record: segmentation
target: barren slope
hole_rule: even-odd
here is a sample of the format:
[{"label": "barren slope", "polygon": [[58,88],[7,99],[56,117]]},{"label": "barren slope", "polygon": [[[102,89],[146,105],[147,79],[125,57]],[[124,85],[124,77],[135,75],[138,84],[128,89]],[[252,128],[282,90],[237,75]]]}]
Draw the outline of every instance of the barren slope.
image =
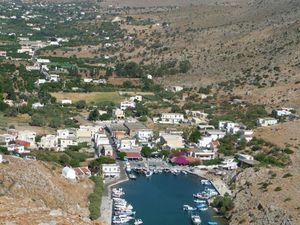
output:
[{"label": "barren slope", "polygon": [[8,164],[1,164],[0,177],[0,224],[7,222],[13,222],[17,224],[38,224],[44,222],[56,221],[57,223],[72,224],[92,224],[88,217],[89,213],[87,209],[87,194],[92,191],[93,184],[88,180],[83,180],[75,183],[71,183],[61,176],[61,167],[56,168],[48,164],[38,161],[28,161],[15,157],[7,156]]}]

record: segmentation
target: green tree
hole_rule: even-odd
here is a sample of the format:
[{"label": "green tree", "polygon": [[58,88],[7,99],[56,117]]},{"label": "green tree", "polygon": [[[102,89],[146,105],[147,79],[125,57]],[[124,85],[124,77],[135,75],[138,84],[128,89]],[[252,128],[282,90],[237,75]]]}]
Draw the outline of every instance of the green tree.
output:
[{"label": "green tree", "polygon": [[6,147],[0,146],[0,153],[7,155],[9,154],[9,152]]},{"label": "green tree", "polygon": [[61,156],[60,154],[59,160],[60,164],[64,166],[66,165],[70,165],[71,157],[66,154],[62,154]]},{"label": "green tree", "polygon": [[143,146],[141,150],[141,153],[144,157],[149,158],[151,157],[153,152],[154,152],[154,150],[147,146]]},{"label": "green tree", "polygon": [[115,163],[115,159],[110,157],[102,156],[100,156],[100,157],[96,159],[91,161],[88,166],[91,171],[95,174],[101,171],[102,164],[111,164]]},{"label": "green tree", "polygon": [[85,100],[81,100],[77,102],[76,101],[76,105],[75,103],[77,109],[84,109],[87,105]]},{"label": "green tree", "polygon": [[201,138],[201,134],[199,130],[197,129],[196,129],[190,134],[189,138],[189,142],[197,143],[200,138]]},{"label": "green tree", "polygon": [[179,64],[179,69],[180,73],[187,73],[191,68],[191,63],[187,60],[183,60],[185,61],[181,61]]},{"label": "green tree", "polygon": [[234,208],[234,204],[232,199],[227,193],[223,196],[218,196],[213,200],[212,205],[214,207],[218,208],[220,213],[223,215],[227,215],[229,211],[233,209]]},{"label": "green tree", "polygon": [[118,152],[117,154],[119,159],[122,160],[124,160],[127,155],[125,152]]},{"label": "green tree", "polygon": [[46,125],[45,118],[41,115],[37,113],[36,113],[31,116],[31,120],[30,124],[33,126],[41,126],[41,127]]},{"label": "green tree", "polygon": [[95,109],[91,111],[88,117],[88,120],[93,121],[94,121],[98,120],[100,115],[98,109]]}]

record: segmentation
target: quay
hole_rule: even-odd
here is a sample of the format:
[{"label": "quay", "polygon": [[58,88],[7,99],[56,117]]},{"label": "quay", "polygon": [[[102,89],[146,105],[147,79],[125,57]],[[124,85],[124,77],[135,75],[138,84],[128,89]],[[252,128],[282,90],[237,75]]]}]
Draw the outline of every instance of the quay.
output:
[{"label": "quay", "polygon": [[120,168],[121,168],[120,177],[111,179],[112,180],[107,180],[105,184],[104,182],[104,193],[102,197],[101,205],[100,209],[101,213],[100,220],[106,225],[111,225],[112,216],[113,210],[113,201],[111,197],[111,191],[112,187],[116,185],[129,180],[125,171],[123,162],[119,162]]}]

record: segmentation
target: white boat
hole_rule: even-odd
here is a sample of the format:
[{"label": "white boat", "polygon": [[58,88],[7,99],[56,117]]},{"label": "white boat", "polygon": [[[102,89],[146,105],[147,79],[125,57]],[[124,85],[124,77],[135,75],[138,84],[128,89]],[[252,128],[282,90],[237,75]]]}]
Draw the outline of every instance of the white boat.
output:
[{"label": "white boat", "polygon": [[134,174],[130,173],[128,175],[129,178],[134,180],[135,178],[136,180],[136,176]]},{"label": "white boat", "polygon": [[194,202],[197,203],[207,203],[207,201],[205,200],[198,199],[194,199]]},{"label": "white boat", "polygon": [[143,221],[140,219],[135,219],[134,224],[134,225],[138,225],[143,224]]},{"label": "white boat", "polygon": [[206,185],[210,185],[212,183],[208,180],[201,180],[201,184]]},{"label": "white boat", "polygon": [[145,176],[148,177],[152,176],[153,174],[154,173],[150,170],[149,170],[145,172]]},{"label": "white boat", "polygon": [[189,205],[183,205],[183,210],[186,211],[193,211],[197,209]]},{"label": "white boat", "polygon": [[192,215],[191,218],[193,224],[195,225],[199,225],[201,223],[201,219],[199,215]]},{"label": "white boat", "polygon": [[187,175],[187,172],[183,170],[181,172],[185,175]]}]

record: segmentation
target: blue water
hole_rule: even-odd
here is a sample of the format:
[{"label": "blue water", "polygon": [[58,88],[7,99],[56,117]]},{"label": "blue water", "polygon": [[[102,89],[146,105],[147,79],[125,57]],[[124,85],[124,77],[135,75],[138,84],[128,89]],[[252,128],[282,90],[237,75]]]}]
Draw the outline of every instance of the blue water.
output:
[{"label": "blue water", "polygon": [[[137,179],[128,181],[117,186],[118,187],[122,187],[125,193],[124,198],[131,204],[132,204],[136,213],[136,218],[141,218],[145,225],[191,225],[190,213],[182,210],[182,205],[187,204],[193,206],[195,205],[193,201],[193,194],[198,192],[204,190],[205,186],[201,184],[199,177],[192,175],[180,175],[176,176],[169,173],[167,174],[163,173],[161,174],[154,174],[149,178],[142,175],[138,175]],[[196,213],[200,215],[202,221],[201,225],[206,225],[208,221],[216,221],[219,225],[223,225],[227,224],[225,220],[217,216],[213,210],[209,208],[207,211],[196,211]]]}]

